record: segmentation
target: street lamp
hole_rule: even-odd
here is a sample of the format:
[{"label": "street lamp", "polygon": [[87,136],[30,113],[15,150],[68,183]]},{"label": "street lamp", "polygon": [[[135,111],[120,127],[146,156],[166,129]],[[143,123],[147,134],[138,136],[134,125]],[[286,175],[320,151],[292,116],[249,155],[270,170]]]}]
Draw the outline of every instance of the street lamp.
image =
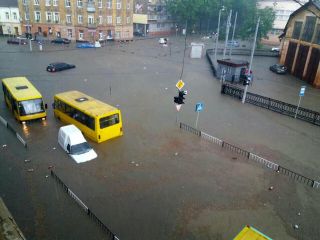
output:
[{"label": "street lamp", "polygon": [[217,48],[219,35],[220,25],[221,11],[224,11],[225,9],[223,5],[222,7],[219,11],[218,21],[218,25],[217,30],[215,42],[215,62],[217,59]]}]

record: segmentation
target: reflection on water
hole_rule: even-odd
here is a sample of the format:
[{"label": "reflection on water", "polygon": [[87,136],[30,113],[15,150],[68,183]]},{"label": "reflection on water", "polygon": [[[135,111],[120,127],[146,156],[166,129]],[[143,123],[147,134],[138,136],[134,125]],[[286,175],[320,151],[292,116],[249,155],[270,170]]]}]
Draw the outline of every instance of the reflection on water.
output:
[{"label": "reflection on water", "polygon": [[30,133],[29,129],[30,129],[24,121],[22,124],[23,127],[22,127],[24,135],[27,137],[31,134]]}]

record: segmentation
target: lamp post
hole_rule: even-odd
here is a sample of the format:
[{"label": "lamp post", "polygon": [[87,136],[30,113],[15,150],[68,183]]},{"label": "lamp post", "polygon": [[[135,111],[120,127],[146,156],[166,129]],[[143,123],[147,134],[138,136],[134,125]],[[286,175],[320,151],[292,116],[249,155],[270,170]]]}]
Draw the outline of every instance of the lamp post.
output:
[{"label": "lamp post", "polygon": [[219,11],[218,21],[218,25],[217,30],[215,42],[215,62],[217,59],[217,48],[219,35],[220,25],[221,11],[224,11],[224,6],[222,6],[222,7]]},{"label": "lamp post", "polygon": [[231,59],[233,44],[234,44],[234,40],[235,30],[237,18],[237,11],[235,15],[233,30],[232,37],[232,38],[229,54],[229,58]]},{"label": "lamp post", "polygon": [[[255,33],[254,40],[251,52],[250,64],[249,65],[248,73],[250,76],[251,71],[253,58],[255,49],[256,42],[258,30],[260,21],[260,17],[259,16],[257,23]],[[245,103],[246,96],[248,88],[248,85],[246,85],[244,91],[242,101],[242,103]],[[252,82],[252,79],[251,80]]]},{"label": "lamp post", "polygon": [[225,59],[227,45],[228,41],[228,37],[231,24],[232,10],[230,10],[230,12],[228,16],[227,23],[226,33],[225,40],[225,44],[223,54],[223,59]]}]

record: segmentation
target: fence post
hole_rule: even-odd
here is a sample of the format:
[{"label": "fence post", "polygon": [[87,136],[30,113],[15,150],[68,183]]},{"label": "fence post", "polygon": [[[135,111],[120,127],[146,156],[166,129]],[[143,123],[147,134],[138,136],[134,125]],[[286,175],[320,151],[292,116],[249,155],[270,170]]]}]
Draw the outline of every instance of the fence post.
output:
[{"label": "fence post", "polygon": [[225,94],[225,84],[222,84],[221,89],[221,94]]},{"label": "fence post", "polygon": [[180,121],[180,130],[182,127],[182,123]]}]

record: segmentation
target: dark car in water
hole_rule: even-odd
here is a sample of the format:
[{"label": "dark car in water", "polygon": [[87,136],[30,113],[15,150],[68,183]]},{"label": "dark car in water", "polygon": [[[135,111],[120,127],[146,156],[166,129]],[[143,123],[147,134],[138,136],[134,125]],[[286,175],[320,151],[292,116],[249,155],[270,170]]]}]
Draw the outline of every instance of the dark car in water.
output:
[{"label": "dark car in water", "polygon": [[283,65],[279,64],[275,64],[271,66],[270,67],[269,69],[273,72],[274,72],[278,74],[286,74],[287,72],[287,67]]},{"label": "dark car in water", "polygon": [[63,71],[64,70],[75,68],[76,66],[74,65],[61,62],[57,62],[55,63],[51,63],[47,66],[46,70],[49,72]]},{"label": "dark car in water", "polygon": [[71,41],[69,39],[65,38],[57,38],[53,40],[52,39],[51,43],[60,44],[69,44]]},{"label": "dark car in water", "polygon": [[143,37],[144,35],[144,33],[139,31],[135,31],[134,33],[133,31],[133,35],[137,37]]},{"label": "dark car in water", "polygon": [[27,43],[27,40],[25,39],[11,38],[10,37],[7,41],[8,44],[24,45],[28,44]]}]

